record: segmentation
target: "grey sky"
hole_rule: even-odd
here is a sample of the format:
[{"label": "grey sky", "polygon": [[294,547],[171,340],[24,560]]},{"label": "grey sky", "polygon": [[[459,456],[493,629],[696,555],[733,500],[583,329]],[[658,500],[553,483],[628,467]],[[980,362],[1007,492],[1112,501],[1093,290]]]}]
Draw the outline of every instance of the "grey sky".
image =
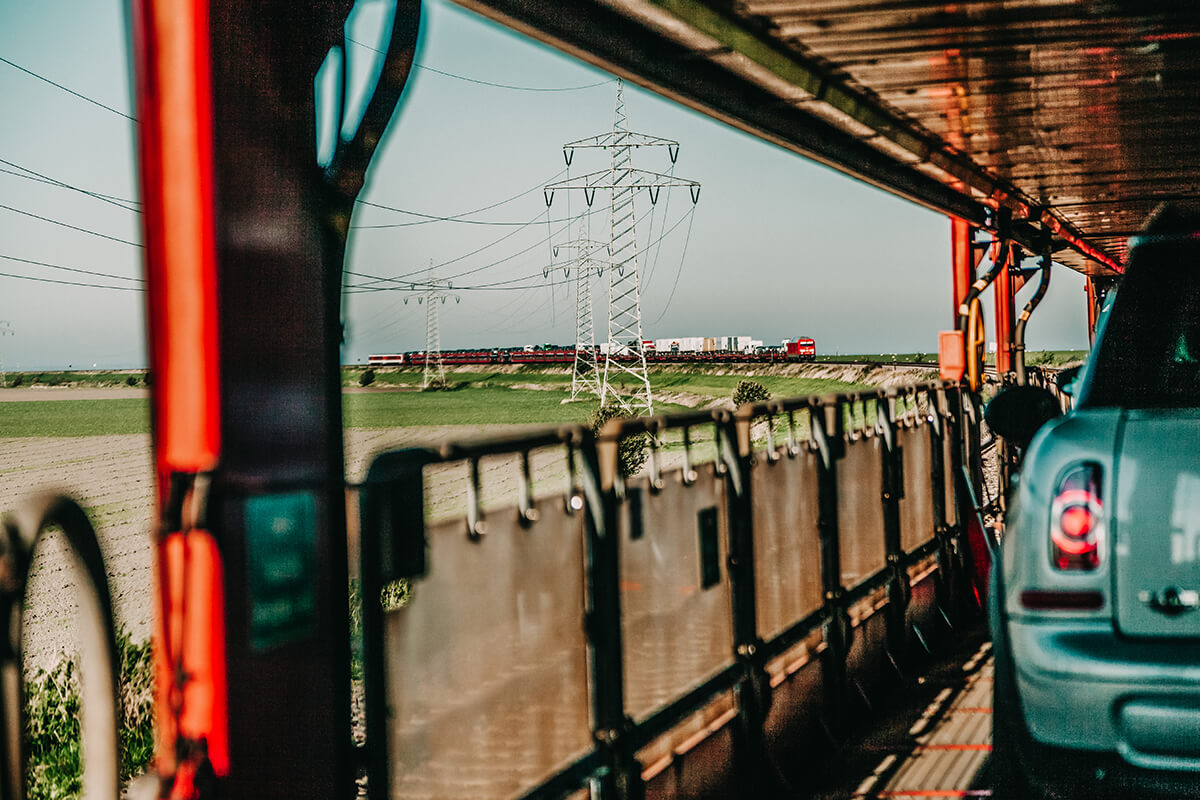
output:
[{"label": "grey sky", "polygon": [[[814,336],[821,352],[931,351],[950,320],[949,222],[941,217],[626,85],[625,96],[631,129],[681,141],[676,175],[703,183],[682,262],[690,199],[684,191],[663,195],[639,230],[639,246],[679,223],[653,250],[643,247],[646,337],[749,334],[769,342],[799,335]],[[553,258],[540,183],[563,175],[562,143],[611,129],[615,87],[609,76],[438,0],[427,5],[418,64],[470,78],[521,87],[550,88],[605,84],[575,91],[542,92],[501,89],[417,69],[372,169],[364,200],[431,215],[452,216],[521,195],[469,220],[531,223],[527,228],[445,222],[352,231],[347,269],[384,277],[423,271],[429,263],[451,262],[437,271],[463,287],[517,279],[519,287],[564,281],[561,269],[541,277]],[[0,62],[0,158],[67,183],[118,198],[136,199],[132,122]],[[144,364],[142,296],[139,292],[89,288],[0,277],[0,319],[11,321],[16,336],[0,340],[0,356],[7,368],[116,367]],[[123,11],[115,0],[0,0],[0,56],[132,117]],[[440,307],[443,347],[498,346],[573,340],[574,304],[569,286],[539,286],[518,291],[458,291],[462,301]],[[140,277],[141,249],[0,209],[0,255],[130,278]],[[0,172],[0,204],[123,240],[139,241],[139,215],[89,196]],[[424,347],[425,309],[399,291],[349,294],[347,360]],[[1086,346],[1082,278],[1059,268],[1044,307],[1029,324],[1031,348],[1073,348]],[[136,287],[136,282],[0,259],[0,272],[44,279]],[[367,226],[420,221],[418,217],[360,206],[352,224]],[[559,219],[585,209],[582,194],[556,194],[550,216]],[[606,167],[603,151],[579,151],[570,169],[573,176]],[[658,171],[670,168],[665,152],[637,153],[634,166]],[[593,216],[595,239],[608,231],[603,212]],[[369,13],[353,34],[369,41]],[[639,194],[639,217],[652,210]]]}]

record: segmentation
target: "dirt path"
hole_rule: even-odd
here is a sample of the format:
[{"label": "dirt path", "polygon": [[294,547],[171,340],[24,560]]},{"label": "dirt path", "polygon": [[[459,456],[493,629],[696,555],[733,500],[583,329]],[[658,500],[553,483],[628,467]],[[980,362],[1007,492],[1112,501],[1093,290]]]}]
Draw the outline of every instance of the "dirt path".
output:
[{"label": "dirt path", "polygon": [[93,388],[36,386],[30,387],[6,388],[0,391],[0,402],[40,401],[53,400],[93,400],[116,399],[149,399],[149,390],[145,388],[121,387],[91,387]]}]

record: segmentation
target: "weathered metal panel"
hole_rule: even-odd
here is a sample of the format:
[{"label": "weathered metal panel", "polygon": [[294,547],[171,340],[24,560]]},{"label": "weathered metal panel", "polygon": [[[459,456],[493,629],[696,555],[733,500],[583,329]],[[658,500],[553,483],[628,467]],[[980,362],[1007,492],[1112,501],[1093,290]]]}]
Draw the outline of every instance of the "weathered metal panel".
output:
[{"label": "weathered metal panel", "polygon": [[513,510],[489,514],[487,535],[468,538],[461,518],[431,525],[427,531],[431,570],[426,578],[414,582],[408,605],[387,615],[385,640],[392,796],[412,800],[454,797],[503,798],[515,796],[543,781],[590,749],[587,650],[584,629],[584,559],[582,514],[567,515],[560,500],[538,502],[539,520],[524,527]]}]

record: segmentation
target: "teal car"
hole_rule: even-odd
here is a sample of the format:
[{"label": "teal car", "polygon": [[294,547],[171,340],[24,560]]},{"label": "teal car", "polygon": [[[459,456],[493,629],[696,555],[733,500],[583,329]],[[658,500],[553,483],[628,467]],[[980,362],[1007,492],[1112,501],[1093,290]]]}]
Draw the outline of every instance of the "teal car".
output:
[{"label": "teal car", "polygon": [[996,399],[993,429],[1020,442],[1035,429],[1010,495],[1006,524],[992,572],[989,611],[995,658],[992,767],[998,783],[1010,797],[1055,796],[1200,796],[1200,216],[1169,207],[1156,213],[1143,235],[1134,239],[1125,276],[1106,301],[1088,363],[1073,385],[1074,410],[1058,418],[1037,389],[1020,388],[1009,402]]}]

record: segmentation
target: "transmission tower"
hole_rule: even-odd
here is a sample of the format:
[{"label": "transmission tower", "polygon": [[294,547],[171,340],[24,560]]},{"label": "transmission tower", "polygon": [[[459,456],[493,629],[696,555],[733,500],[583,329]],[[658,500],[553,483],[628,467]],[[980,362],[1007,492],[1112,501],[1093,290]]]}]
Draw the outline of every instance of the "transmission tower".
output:
[{"label": "transmission tower", "polygon": [[561,245],[554,250],[569,249],[575,251],[576,293],[576,344],[570,401],[576,401],[583,393],[590,393],[599,398],[602,394],[599,370],[595,354],[594,315],[591,297],[591,284],[593,277],[602,274],[608,265],[607,260],[597,262],[596,255],[603,251],[607,252],[608,243],[590,240],[584,225],[586,213],[580,216],[577,240],[573,243]]},{"label": "transmission tower", "polygon": [[[10,321],[0,320],[0,340],[5,336],[13,336],[14,334]],[[2,353],[0,353],[0,387],[7,386],[7,380],[6,373],[3,367]]]},{"label": "transmission tower", "polygon": [[[456,302],[461,302],[461,296],[452,293],[453,286],[450,281],[434,279],[431,272],[424,284],[424,292],[416,298],[418,303],[426,306],[426,343],[422,390],[435,386],[443,389],[446,385],[445,373],[440,344],[439,313],[439,305],[444,305],[447,299],[453,297]],[[403,301],[407,304],[408,298]]]},{"label": "transmission tower", "polygon": [[[602,148],[611,151],[610,169],[545,186],[546,203],[551,204],[555,190],[583,189],[586,205],[591,206],[598,190],[610,190],[609,282],[607,351],[600,390],[602,406],[612,398],[627,413],[648,415],[654,412],[643,343],[634,197],[637,191],[645,189],[653,205],[664,187],[688,187],[694,204],[698,201],[700,186],[698,182],[632,167],[632,149],[642,147],[666,147],[672,164],[678,159],[679,142],[629,131],[623,97],[623,82],[618,79],[613,131],[564,144],[564,157],[569,167],[575,149]],[[633,383],[633,393],[626,397],[616,390],[614,383]]]}]

